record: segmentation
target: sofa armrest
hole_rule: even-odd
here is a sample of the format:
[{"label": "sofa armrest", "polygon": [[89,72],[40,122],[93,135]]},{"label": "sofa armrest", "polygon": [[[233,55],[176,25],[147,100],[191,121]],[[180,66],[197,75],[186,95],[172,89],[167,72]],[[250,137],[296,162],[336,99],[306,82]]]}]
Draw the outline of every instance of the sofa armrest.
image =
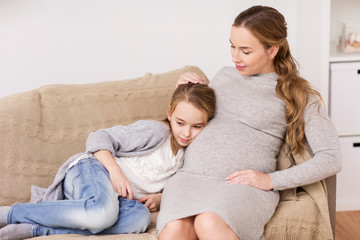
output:
[{"label": "sofa armrest", "polygon": [[327,188],[328,194],[328,204],[330,216],[330,218],[333,234],[335,237],[335,225],[336,207],[336,175],[332,175],[334,176],[329,177],[326,179],[325,180]]}]

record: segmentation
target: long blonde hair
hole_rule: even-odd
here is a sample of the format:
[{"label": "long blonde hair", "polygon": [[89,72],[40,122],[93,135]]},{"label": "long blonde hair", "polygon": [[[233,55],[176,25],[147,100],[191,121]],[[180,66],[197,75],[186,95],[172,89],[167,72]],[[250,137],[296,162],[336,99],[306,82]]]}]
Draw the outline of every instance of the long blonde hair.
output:
[{"label": "long blonde hair", "polygon": [[316,103],[320,105],[322,99],[319,93],[311,87],[308,81],[300,77],[297,67],[297,63],[291,54],[287,39],[287,24],[283,15],[273,8],[265,6],[254,6],[238,14],[234,21],[233,27],[244,27],[253,33],[254,36],[261,42],[265,49],[269,49],[273,46],[279,46],[279,50],[273,61],[275,71],[279,77],[277,81],[276,93],[284,102],[286,106],[286,111],[287,129],[285,139],[290,147],[291,152],[295,151],[300,154],[304,149],[305,130],[305,123],[303,117],[305,108],[311,97],[315,95],[319,98]]}]

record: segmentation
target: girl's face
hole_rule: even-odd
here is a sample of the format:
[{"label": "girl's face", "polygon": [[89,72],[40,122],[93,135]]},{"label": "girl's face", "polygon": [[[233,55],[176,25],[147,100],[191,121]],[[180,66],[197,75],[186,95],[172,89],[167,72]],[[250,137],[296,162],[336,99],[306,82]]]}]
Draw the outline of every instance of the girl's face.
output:
[{"label": "girl's face", "polygon": [[170,123],[173,137],[176,143],[177,149],[187,146],[192,142],[201,131],[205,125],[205,118],[204,113],[195,107],[190,103],[184,101],[180,101],[177,105],[173,113],[167,112],[167,116]]},{"label": "girl's face", "polygon": [[230,36],[231,50],[232,60],[235,64],[240,74],[245,76],[250,75],[269,73],[275,71],[273,65],[273,60],[278,50],[277,46],[272,47],[266,50],[257,38],[248,30],[244,27],[232,27]]}]

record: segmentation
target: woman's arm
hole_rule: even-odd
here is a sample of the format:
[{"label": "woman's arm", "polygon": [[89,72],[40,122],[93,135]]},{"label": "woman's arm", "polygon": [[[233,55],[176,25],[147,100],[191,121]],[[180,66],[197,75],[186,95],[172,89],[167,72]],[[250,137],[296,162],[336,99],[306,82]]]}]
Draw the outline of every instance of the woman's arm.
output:
[{"label": "woman's arm", "polygon": [[104,166],[109,173],[109,177],[114,189],[119,195],[120,196],[125,198],[128,197],[129,199],[133,199],[133,191],[130,184],[128,180],[117,163],[116,162],[110,151],[106,150],[101,150],[94,153],[93,154],[98,161]]},{"label": "woman's arm", "polygon": [[301,186],[313,183],[320,180],[324,179],[337,173],[341,170],[342,165],[340,145],[338,140],[338,136],[334,126],[323,109],[324,108],[320,108],[320,113],[317,104],[309,104],[304,114],[305,124],[305,135],[308,142],[314,155],[312,158],[300,164],[287,169],[268,174],[266,174],[253,170],[238,170],[227,177],[226,182],[229,183],[239,183],[249,185],[264,190],[282,190]]},{"label": "woman's arm", "polygon": [[337,173],[341,170],[342,166],[341,150],[339,142],[338,135],[334,126],[322,107],[318,112],[318,104],[309,104],[304,112],[305,126],[305,135],[313,154],[312,158],[300,164],[287,169],[269,174],[273,181],[275,190],[281,190],[300,186],[308,184],[324,179]]}]

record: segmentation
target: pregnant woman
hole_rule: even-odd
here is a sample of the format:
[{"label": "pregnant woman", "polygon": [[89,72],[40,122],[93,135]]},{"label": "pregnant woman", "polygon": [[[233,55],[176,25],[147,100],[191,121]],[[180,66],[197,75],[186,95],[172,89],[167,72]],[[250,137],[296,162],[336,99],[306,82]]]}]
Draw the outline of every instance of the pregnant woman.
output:
[{"label": "pregnant woman", "polygon": [[[264,227],[273,214],[279,200],[278,190],[296,187],[316,182],[339,172],[342,164],[337,132],[323,109],[321,96],[307,81],[299,76],[296,64],[291,54],[287,40],[287,29],[284,17],[275,9],[263,6],[254,6],[239,14],[232,25],[230,36],[231,54],[235,67],[226,67],[220,70],[210,82],[216,93],[217,101],[215,116],[187,149],[183,168],[170,179],[163,192],[162,203],[157,223],[160,240],[191,239],[225,239],[258,240],[263,238]],[[314,155],[306,162],[282,171],[276,171],[277,156],[284,140],[295,153],[300,153],[305,149],[304,140],[308,142]],[[201,83],[202,79],[194,73],[188,73],[180,78],[179,84],[188,82]]]}]

